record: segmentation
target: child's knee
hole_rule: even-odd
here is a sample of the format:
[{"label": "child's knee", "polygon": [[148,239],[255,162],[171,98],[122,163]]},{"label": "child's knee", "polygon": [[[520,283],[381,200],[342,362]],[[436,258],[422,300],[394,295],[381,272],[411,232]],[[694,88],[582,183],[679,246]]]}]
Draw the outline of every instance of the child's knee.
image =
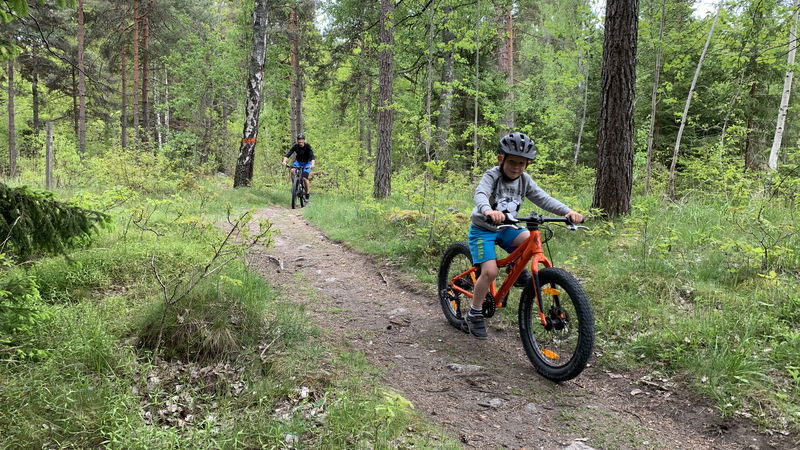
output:
[{"label": "child's knee", "polygon": [[497,277],[498,273],[498,269],[496,265],[483,265],[481,268],[481,272],[483,276],[484,276],[490,280],[494,280]]}]

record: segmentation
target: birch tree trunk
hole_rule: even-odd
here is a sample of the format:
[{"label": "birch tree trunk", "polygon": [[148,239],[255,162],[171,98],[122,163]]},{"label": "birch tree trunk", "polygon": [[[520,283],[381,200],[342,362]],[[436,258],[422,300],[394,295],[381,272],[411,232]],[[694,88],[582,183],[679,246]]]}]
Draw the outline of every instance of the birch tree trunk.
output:
[{"label": "birch tree trunk", "polygon": [[793,7],[794,11],[789,37],[789,51],[787,61],[788,67],[784,81],[783,92],[779,109],[774,138],[768,161],[768,168],[772,170],[777,169],[777,165],[788,107],[793,81],[793,68],[798,43],[797,40],[797,24],[800,17],[800,0],[795,0]]},{"label": "birch tree trunk", "polygon": [[293,5],[289,10],[289,17],[288,32],[290,55],[291,76],[290,91],[290,116],[292,141],[296,141],[296,136],[302,132],[302,127],[299,120],[301,115],[298,110],[299,100],[298,102],[300,88],[299,63],[299,55],[297,5]]},{"label": "birch tree trunk", "polygon": [[710,29],[702,52],[697,66],[694,75],[687,98],[684,109],[674,148],[672,160],[669,172],[669,195],[670,199],[675,199],[675,175],[681,140],[687,119],[692,96],[695,89],[699,74],[715,29],[723,4],[720,0],[719,5]]},{"label": "birch tree trunk", "polygon": [[247,97],[245,110],[246,114],[234,180],[234,187],[249,186],[252,181],[254,158],[259,125],[259,118],[262,100],[262,95],[267,36],[268,8],[268,0],[255,0],[255,6],[253,14],[253,41],[249,65],[250,73],[247,82]]},{"label": "birch tree trunk", "polygon": [[169,85],[169,73],[165,67],[164,74],[164,139],[165,143],[169,141],[170,129],[170,108]]},{"label": "birch tree trunk", "polygon": [[666,0],[662,0],[661,9],[661,13],[657,49],[656,54],[651,97],[651,110],[649,131],[647,141],[646,166],[645,187],[645,191],[648,195],[651,191],[651,180],[653,152],[656,116],[658,99],[658,90],[661,66],[661,59],[663,51],[663,33],[665,24],[666,8]]},{"label": "birch tree trunk", "polygon": [[9,176],[14,179],[17,175],[17,155],[15,136],[15,123],[14,82],[14,62],[13,58],[9,58],[7,68],[8,66],[8,84],[7,88],[8,98],[7,106],[8,118],[8,136],[9,158]]},{"label": "birch tree trunk", "polygon": [[378,144],[376,160],[373,197],[378,198],[387,198],[391,193],[391,165],[393,118],[393,69],[394,65],[393,56],[394,37],[393,32],[393,22],[394,0],[381,0],[379,45],[381,50],[379,54],[379,81],[378,104]]},{"label": "birch tree trunk", "polygon": [[601,82],[601,115],[598,130],[598,153],[596,183],[592,207],[601,209],[604,215],[612,218],[629,212],[632,185],[633,159],[633,117],[636,74],[635,70],[639,4],[638,0],[608,0],[606,8],[605,31],[603,50],[603,64]]},{"label": "birch tree trunk", "polygon": [[78,34],[77,38],[78,42],[77,50],[78,58],[78,85],[79,107],[79,153],[82,158],[86,150],[86,103],[85,72],[85,34],[84,11],[84,0],[78,0]]}]

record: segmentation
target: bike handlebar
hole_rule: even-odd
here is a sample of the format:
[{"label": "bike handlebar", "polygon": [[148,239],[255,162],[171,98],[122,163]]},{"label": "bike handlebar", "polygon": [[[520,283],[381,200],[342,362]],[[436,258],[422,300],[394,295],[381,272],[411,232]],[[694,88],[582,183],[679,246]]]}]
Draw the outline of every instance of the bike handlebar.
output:
[{"label": "bike handlebar", "polygon": [[539,224],[550,223],[562,223],[566,224],[566,228],[572,231],[575,231],[579,229],[589,229],[588,227],[575,224],[567,217],[545,217],[537,213],[533,213],[527,217],[512,217],[506,214],[506,218],[503,224],[506,225],[514,225],[520,222]]}]

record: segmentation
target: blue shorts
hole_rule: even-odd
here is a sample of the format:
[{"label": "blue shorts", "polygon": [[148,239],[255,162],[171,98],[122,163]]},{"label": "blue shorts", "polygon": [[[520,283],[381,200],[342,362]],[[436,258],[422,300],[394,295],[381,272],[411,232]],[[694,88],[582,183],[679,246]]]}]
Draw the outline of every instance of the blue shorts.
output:
[{"label": "blue shorts", "polygon": [[297,168],[302,168],[303,170],[303,178],[308,178],[309,175],[311,170],[311,162],[302,162],[294,161],[292,165],[292,167]]},{"label": "blue shorts", "polygon": [[496,259],[495,245],[498,245],[510,253],[517,247],[512,247],[513,242],[519,234],[525,231],[525,229],[505,228],[496,232],[484,230],[471,224],[468,235],[468,240],[471,254],[475,265],[479,264],[486,261]]}]

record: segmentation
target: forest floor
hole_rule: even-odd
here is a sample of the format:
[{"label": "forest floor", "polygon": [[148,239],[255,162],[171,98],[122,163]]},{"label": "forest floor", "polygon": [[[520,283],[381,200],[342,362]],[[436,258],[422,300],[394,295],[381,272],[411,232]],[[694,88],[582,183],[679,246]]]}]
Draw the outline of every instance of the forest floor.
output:
[{"label": "forest floor", "polygon": [[[259,211],[256,218],[268,218],[279,232],[271,248],[252,252],[247,262],[287,296],[286,300],[302,303],[326,340],[333,345],[363,352],[372,364],[382,369],[380,382],[408,398],[417,410],[468,448],[559,449],[611,448],[616,449],[664,448],[671,449],[800,449],[800,437],[760,430],[745,417],[721,418],[718,410],[682,389],[679,381],[654,378],[645,373],[613,373],[590,366],[574,380],[556,385],[537,374],[523,351],[516,328],[496,329],[489,320],[490,339],[481,342],[449,325],[441,312],[434,286],[426,286],[406,275],[327,238],[319,229],[306,222],[300,212],[279,208],[269,208]],[[296,297],[298,284],[305,287],[303,298]]]}]

